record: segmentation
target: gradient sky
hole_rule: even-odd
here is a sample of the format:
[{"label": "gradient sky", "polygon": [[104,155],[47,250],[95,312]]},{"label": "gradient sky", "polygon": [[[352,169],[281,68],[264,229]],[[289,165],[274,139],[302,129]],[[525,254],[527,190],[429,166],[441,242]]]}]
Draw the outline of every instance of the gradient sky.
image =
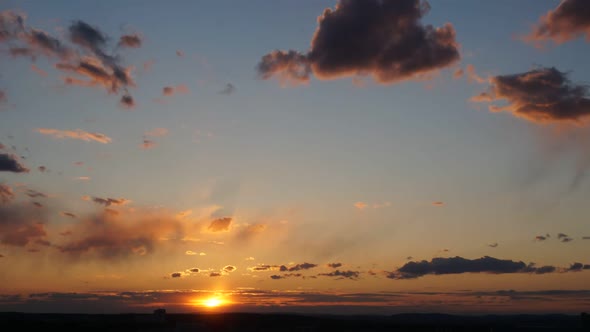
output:
[{"label": "gradient sky", "polygon": [[430,1],[430,11],[416,9],[425,1],[303,1],[103,1],[96,3],[65,1],[1,1],[0,12],[0,311],[102,312],[149,311],[161,305],[173,312],[203,311],[202,300],[216,296],[226,303],[213,311],[282,311],[385,314],[410,311],[469,312],[579,312],[590,307],[590,237],[588,193],[590,99],[584,85],[589,78],[590,20],[588,1]]}]

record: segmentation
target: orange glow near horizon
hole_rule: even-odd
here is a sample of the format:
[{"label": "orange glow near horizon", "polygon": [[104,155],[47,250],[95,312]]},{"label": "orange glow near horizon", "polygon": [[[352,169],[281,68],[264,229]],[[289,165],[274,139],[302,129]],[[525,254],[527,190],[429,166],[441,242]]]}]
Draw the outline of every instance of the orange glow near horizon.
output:
[{"label": "orange glow near horizon", "polygon": [[225,306],[231,303],[230,301],[226,299],[221,296],[216,294],[217,295],[210,296],[208,297],[195,299],[190,302],[195,306],[202,307],[203,307],[211,309],[219,308],[220,307]]}]

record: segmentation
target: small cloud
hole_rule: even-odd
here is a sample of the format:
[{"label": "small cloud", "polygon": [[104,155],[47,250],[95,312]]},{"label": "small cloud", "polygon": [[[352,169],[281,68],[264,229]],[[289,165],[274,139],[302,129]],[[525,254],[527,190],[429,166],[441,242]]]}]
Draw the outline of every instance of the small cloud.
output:
[{"label": "small cloud", "polygon": [[337,268],[342,266],[342,264],[340,263],[331,263],[327,264],[328,267],[333,268]]},{"label": "small cloud", "polygon": [[119,206],[127,204],[131,202],[130,200],[123,198],[107,198],[93,197],[83,196],[82,199],[87,201],[91,201],[97,204],[103,205],[106,207],[108,207],[112,205],[117,206]]},{"label": "small cloud", "polygon": [[354,202],[354,207],[360,210],[361,210],[365,209],[368,205],[366,203],[359,201],[355,203]]},{"label": "small cloud", "polygon": [[112,139],[105,135],[100,133],[92,132],[87,132],[80,129],[72,130],[63,130],[44,128],[39,128],[35,130],[41,134],[47,135],[62,139],[64,138],[68,138],[86,141],[93,141],[105,144],[111,143]]},{"label": "small cloud", "polygon": [[47,195],[41,192],[31,189],[26,189],[28,190],[24,193],[29,197],[34,198],[47,198]]},{"label": "small cloud", "polygon": [[190,250],[186,250],[188,251],[185,251],[185,255],[194,256],[194,255],[198,255],[198,253]]},{"label": "small cloud", "polygon": [[542,16],[539,20],[538,24],[534,26],[533,30],[529,35],[524,37],[525,41],[540,43],[551,41],[557,44],[563,43],[585,35],[586,41],[590,41],[590,15],[588,15],[588,4],[586,0],[563,0],[555,9],[548,11],[546,15]]},{"label": "small cloud", "polygon": [[535,237],[535,241],[544,241],[548,238],[547,236],[539,235]]},{"label": "small cloud", "polygon": [[48,73],[35,65],[36,64],[32,64],[31,66],[31,70],[40,76],[45,77],[49,74]]},{"label": "small cloud", "polygon": [[190,91],[186,85],[182,84],[175,86],[165,86],[162,90],[162,94],[165,96],[172,96],[176,94],[188,94]]},{"label": "small cloud", "polygon": [[76,219],[74,218],[78,218],[77,217],[75,214],[68,212],[61,212],[61,215],[67,217]]},{"label": "small cloud", "polygon": [[209,276],[212,277],[220,277],[222,274],[219,272],[211,272]]},{"label": "small cloud", "polygon": [[161,137],[166,136],[169,132],[167,128],[155,128],[151,130],[144,133],[144,136],[151,137]]},{"label": "small cloud", "polygon": [[91,180],[91,178],[87,176],[78,176],[80,177],[75,177],[74,180],[81,181],[87,181]]},{"label": "small cloud", "polygon": [[200,269],[198,268],[193,268],[189,269],[189,272],[192,273],[199,273],[200,271]]},{"label": "small cloud", "polygon": [[171,276],[173,278],[178,278],[182,277],[182,273],[180,272],[174,272],[176,273],[171,273],[170,277]]},{"label": "small cloud", "polygon": [[253,261],[256,259],[253,257],[248,257],[244,259],[247,261]]},{"label": "small cloud", "polygon": [[142,44],[142,39],[139,35],[135,34],[130,34],[126,35],[122,35],[119,40],[118,45],[118,46],[122,47],[135,48],[140,48]]},{"label": "small cloud", "polygon": [[125,109],[132,109],[136,107],[136,104],[134,99],[131,95],[125,94],[121,97],[120,102],[120,106],[124,108]]},{"label": "small cloud", "polygon": [[14,198],[14,193],[11,187],[7,185],[0,183],[0,204],[7,204],[11,202]]},{"label": "small cloud", "polygon": [[143,141],[141,145],[139,146],[143,149],[151,149],[157,146],[157,144],[155,141],[148,139],[143,139]]},{"label": "small cloud", "polygon": [[232,221],[232,217],[226,217],[222,218],[219,218],[212,221],[208,227],[208,230],[214,232],[229,231],[230,226]]},{"label": "small cloud", "polygon": [[177,56],[180,57],[184,57],[185,54],[184,51],[180,50],[177,50],[176,53]]},{"label": "small cloud", "polygon": [[8,154],[0,153],[0,172],[26,173],[30,171],[20,162],[18,157],[12,154]]},{"label": "small cloud", "polygon": [[350,279],[354,280],[359,278],[360,272],[358,271],[352,271],[350,270],[344,271],[337,270],[329,273],[322,273],[318,274],[318,276],[337,277],[339,277],[345,279]]},{"label": "small cloud", "polygon": [[228,95],[229,95],[233,94],[236,90],[235,86],[233,84],[229,83],[227,83],[225,87],[220,91],[219,90],[219,94]]},{"label": "small cloud", "polygon": [[437,206],[439,207],[444,206],[444,202],[440,201],[436,201],[432,203],[433,206]]},{"label": "small cloud", "polygon": [[315,264],[304,262],[306,263],[299,264],[293,265],[295,266],[288,267],[284,265],[281,265],[278,269],[282,272],[292,272],[296,271],[305,270],[311,269],[317,267],[317,264]]},{"label": "small cloud", "polygon": [[226,265],[222,270],[225,272],[230,273],[230,272],[234,272],[237,268],[234,266],[230,265]]},{"label": "small cloud", "polygon": [[39,166],[37,169],[41,172],[46,172],[47,170],[48,169],[44,166]]},{"label": "small cloud", "polygon": [[487,245],[489,246],[488,247],[494,248],[498,247],[498,243],[492,243]]}]

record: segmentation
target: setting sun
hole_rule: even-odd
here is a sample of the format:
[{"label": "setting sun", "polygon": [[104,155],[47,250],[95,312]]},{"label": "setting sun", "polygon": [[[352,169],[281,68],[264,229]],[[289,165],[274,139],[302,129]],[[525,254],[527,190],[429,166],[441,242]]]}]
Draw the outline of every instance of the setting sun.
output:
[{"label": "setting sun", "polygon": [[221,299],[217,298],[208,298],[203,301],[203,304],[207,307],[214,308],[212,307],[217,307],[223,304],[223,302]]}]

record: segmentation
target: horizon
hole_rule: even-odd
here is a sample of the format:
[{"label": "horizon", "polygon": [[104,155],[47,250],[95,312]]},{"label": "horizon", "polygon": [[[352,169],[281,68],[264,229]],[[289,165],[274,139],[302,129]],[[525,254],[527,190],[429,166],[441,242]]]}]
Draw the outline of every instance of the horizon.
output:
[{"label": "horizon", "polygon": [[273,311],[349,315],[358,314],[435,313],[472,315],[499,314],[578,314],[590,308],[590,209],[588,204],[590,157],[590,68],[586,59],[590,49],[590,3],[584,0],[460,1],[390,0],[214,1],[159,3],[138,1],[87,3],[7,0],[0,3],[0,268],[0,312],[113,313],[124,311],[148,313],[160,306],[172,314],[191,309],[214,313],[233,312],[269,313]]}]

